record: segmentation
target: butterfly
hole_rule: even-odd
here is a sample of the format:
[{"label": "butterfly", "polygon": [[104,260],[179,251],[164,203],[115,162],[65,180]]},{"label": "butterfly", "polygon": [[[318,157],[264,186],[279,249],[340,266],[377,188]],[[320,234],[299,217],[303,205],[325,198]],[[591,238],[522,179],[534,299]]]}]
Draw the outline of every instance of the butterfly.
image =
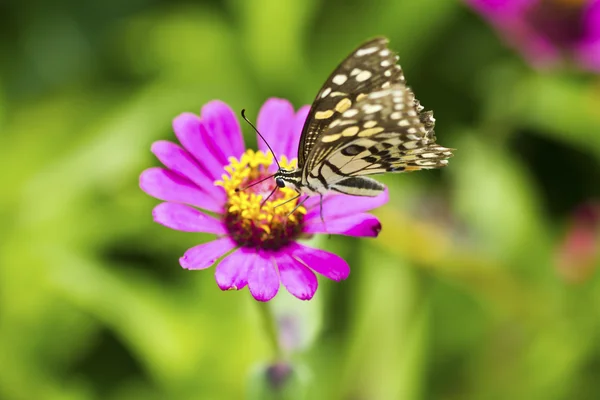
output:
[{"label": "butterfly", "polygon": [[366,175],[390,172],[405,172],[445,167],[453,150],[436,144],[434,129],[435,120],[432,111],[425,111],[406,83],[402,69],[397,63],[399,57],[388,47],[388,38],[378,37],[364,43],[356,49],[334,70],[316,96],[302,130],[298,151],[298,167],[290,170],[281,168],[274,174],[276,186],[293,188],[300,195],[322,195],[331,191],[357,196],[376,196],[386,189],[384,185]]}]

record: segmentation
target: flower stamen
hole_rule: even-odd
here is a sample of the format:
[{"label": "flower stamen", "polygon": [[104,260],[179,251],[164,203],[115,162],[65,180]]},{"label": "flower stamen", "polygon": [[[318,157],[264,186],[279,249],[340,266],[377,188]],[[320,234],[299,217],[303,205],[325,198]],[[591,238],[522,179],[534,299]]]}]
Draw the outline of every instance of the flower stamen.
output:
[{"label": "flower stamen", "polygon": [[[215,182],[215,185],[223,187],[228,197],[224,219],[230,235],[240,246],[267,249],[279,249],[293,240],[302,232],[304,215],[307,210],[302,206],[295,209],[298,203],[297,194],[292,188],[280,188],[274,191],[276,186],[273,180],[265,179],[269,174],[269,168],[273,163],[273,157],[271,153],[266,154],[261,151],[256,151],[249,149],[241,156],[239,160],[234,157],[229,158],[230,164],[224,168],[227,173],[222,175],[222,180]],[[296,160],[289,160],[283,155],[278,162],[284,168],[293,168],[296,164]]]}]

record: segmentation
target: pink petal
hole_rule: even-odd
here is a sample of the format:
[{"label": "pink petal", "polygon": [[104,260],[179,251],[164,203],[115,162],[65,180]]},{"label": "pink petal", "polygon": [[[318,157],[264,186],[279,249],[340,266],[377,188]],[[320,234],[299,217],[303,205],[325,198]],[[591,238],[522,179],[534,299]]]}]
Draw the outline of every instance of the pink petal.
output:
[{"label": "pink petal", "polygon": [[255,252],[246,248],[240,248],[229,255],[225,258],[217,265],[215,273],[216,282],[221,290],[239,290],[247,285],[248,268],[257,256]]},{"label": "pink petal", "polygon": [[518,19],[523,18],[523,14],[531,4],[539,0],[466,0],[466,2],[484,16],[492,20],[496,20],[500,17],[502,20],[511,19]]},{"label": "pink petal", "polygon": [[228,164],[228,158],[233,156],[239,159],[245,150],[242,134],[238,120],[235,114],[229,106],[223,102],[218,100],[214,100],[203,106],[201,112],[201,117],[202,123],[206,130],[214,145],[215,154],[218,154],[222,161]]},{"label": "pink petal", "polygon": [[[326,195],[323,199],[323,216],[326,222],[337,218],[344,217],[371,210],[381,206],[387,203],[390,198],[387,187],[380,195],[373,197],[367,197],[353,196],[341,194],[336,194]],[[305,206],[308,211],[305,217],[305,222],[310,223],[314,220],[321,221],[320,208],[320,196],[314,196],[305,202]]]},{"label": "pink petal", "polygon": [[[277,98],[271,98],[264,103],[260,110],[257,120],[257,128],[275,152],[275,156],[279,157],[287,152],[290,140],[293,140],[291,133],[295,115],[293,107],[289,101]],[[268,147],[262,139],[258,136],[257,140],[259,149],[265,152],[269,152]]]},{"label": "pink petal", "polygon": [[314,273],[304,265],[289,255],[284,253],[281,253],[275,257],[279,271],[281,282],[292,295],[302,300],[310,300],[314,295],[318,286],[318,282]]},{"label": "pink petal", "polygon": [[229,163],[218,158],[213,153],[212,147],[209,142],[213,142],[209,136],[199,117],[191,113],[183,113],[174,119],[173,124],[173,129],[179,141],[183,146],[197,161],[206,175],[210,177],[212,181],[219,180],[224,172],[223,166]]},{"label": "pink petal", "polygon": [[151,150],[164,165],[171,170],[187,178],[201,188],[206,188],[209,195],[214,198],[217,202],[222,203],[226,202],[226,195],[224,191],[218,189],[210,190],[214,188],[214,179],[208,176],[205,171],[201,169],[196,160],[185,150],[173,143],[166,141],[158,141],[152,144]]},{"label": "pink petal", "polygon": [[592,0],[587,3],[584,13],[584,17],[585,35],[587,41],[596,42],[600,40],[600,1],[596,0]]},{"label": "pink petal", "polygon": [[582,67],[590,71],[595,71],[600,72],[600,39],[594,41],[590,41],[584,42],[578,45],[575,50],[575,55]]},{"label": "pink petal", "polygon": [[324,224],[321,220],[314,220],[312,223],[305,225],[304,233],[321,233],[336,234],[360,237],[377,237],[381,229],[381,224],[375,216],[367,213],[358,213],[360,214],[351,215],[341,218],[330,220],[326,219]]},{"label": "pink petal", "polygon": [[492,24],[501,34],[509,45],[519,50],[524,57],[533,65],[540,68],[550,67],[560,59],[560,50],[543,35],[535,31],[527,19],[527,13],[531,12],[530,7],[534,6],[540,0],[468,0],[467,2]]},{"label": "pink petal", "polygon": [[[223,203],[217,201],[193,183],[172,171],[161,168],[155,167],[143,171],[139,179],[140,188],[148,194],[154,197],[164,201],[188,204],[210,211],[217,213],[223,213]],[[209,190],[219,191],[223,188],[212,186]]]},{"label": "pink petal", "polygon": [[256,256],[252,261],[248,273],[248,286],[251,293],[254,298],[259,301],[268,301],[276,295],[279,289],[280,284],[279,277],[275,268],[271,254],[266,252],[259,251]]},{"label": "pink petal", "polygon": [[172,203],[166,203],[157,204],[152,213],[154,221],[175,230],[190,232],[196,232],[211,233],[219,235],[227,234],[227,230],[223,223],[217,219],[184,204]]},{"label": "pink petal", "polygon": [[288,253],[301,262],[316,272],[332,280],[339,281],[347,278],[350,272],[350,269],[347,263],[340,257],[332,253],[302,245],[298,243],[295,243],[290,245]]},{"label": "pink petal", "polygon": [[300,108],[297,112],[295,116],[291,134],[290,134],[287,147],[284,153],[289,159],[296,158],[298,157],[298,150],[300,139],[301,134],[307,117],[311,106],[307,105]]},{"label": "pink petal", "polygon": [[224,237],[219,239],[193,247],[187,250],[184,255],[179,261],[181,266],[186,269],[204,269],[213,265],[216,260],[237,246],[235,242],[229,237]]}]

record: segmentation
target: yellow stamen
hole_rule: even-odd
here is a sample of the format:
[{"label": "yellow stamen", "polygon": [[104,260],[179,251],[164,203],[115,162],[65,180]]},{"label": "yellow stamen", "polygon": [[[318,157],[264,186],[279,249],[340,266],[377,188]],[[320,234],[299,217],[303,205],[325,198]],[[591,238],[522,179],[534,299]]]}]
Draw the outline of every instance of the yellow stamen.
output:
[{"label": "yellow stamen", "polygon": [[[226,218],[233,236],[241,238],[249,245],[261,245],[266,243],[273,248],[290,239],[288,236],[297,234],[301,229],[298,224],[302,216],[306,214],[306,209],[301,206],[292,213],[297,204],[297,200],[290,200],[298,195],[294,190],[287,188],[279,188],[270,199],[261,205],[265,198],[275,186],[273,180],[269,180],[245,190],[238,190],[268,175],[268,170],[274,161],[272,154],[249,149],[238,159],[229,157],[230,164],[224,168],[227,173],[222,176],[222,180],[215,182],[215,185],[223,187],[228,197]],[[279,160],[279,164],[284,168],[288,169],[295,168],[296,160],[289,160],[283,155]]]}]

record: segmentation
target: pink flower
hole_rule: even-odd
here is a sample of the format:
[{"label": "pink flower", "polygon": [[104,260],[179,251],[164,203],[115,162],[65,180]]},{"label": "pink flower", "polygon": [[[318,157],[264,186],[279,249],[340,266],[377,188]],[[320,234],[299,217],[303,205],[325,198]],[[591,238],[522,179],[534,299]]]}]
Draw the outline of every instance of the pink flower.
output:
[{"label": "pink flower", "polygon": [[469,4],[490,22],[502,35],[510,45],[520,50],[527,59],[534,65],[540,67],[554,66],[560,62],[566,57],[571,59],[583,69],[600,72],[600,0],[465,0]]},{"label": "pink flower", "polygon": [[[318,284],[315,272],[335,281],[345,279],[350,271],[348,264],[337,255],[301,244],[297,240],[318,233],[373,237],[377,236],[381,228],[380,221],[366,212],[387,202],[387,191],[376,197],[357,197],[334,194],[325,196],[323,202],[324,224],[321,220],[318,197],[309,199],[290,215],[299,201],[295,200],[282,204],[297,194],[289,188],[280,189],[261,206],[262,202],[275,186],[272,178],[244,190],[236,191],[273,173],[273,158],[263,141],[258,139],[260,151],[246,150],[238,121],[232,110],[224,102],[212,101],[204,106],[200,117],[190,113],[182,113],[173,121],[173,129],[182,146],[166,141],[154,142],[152,151],[166,168],[149,168],[140,175],[140,187],[148,194],[166,202],[154,207],[153,216],[155,221],[170,228],[181,231],[211,233],[217,235],[216,240],[189,248],[180,259],[181,267],[188,269],[206,269],[219,260],[215,273],[217,284],[223,290],[240,290],[247,285],[254,299],[267,302],[277,294],[281,282],[290,293],[300,299],[307,300],[313,297]],[[294,165],[301,130],[309,110],[307,105],[296,112],[288,101],[274,98],[268,100],[259,111],[257,127],[272,147],[282,166]]]}]

